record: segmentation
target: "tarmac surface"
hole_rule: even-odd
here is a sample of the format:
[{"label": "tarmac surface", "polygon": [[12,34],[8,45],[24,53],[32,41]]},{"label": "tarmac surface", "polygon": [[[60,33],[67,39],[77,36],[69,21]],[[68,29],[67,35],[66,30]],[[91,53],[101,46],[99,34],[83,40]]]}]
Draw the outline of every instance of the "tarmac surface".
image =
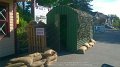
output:
[{"label": "tarmac surface", "polygon": [[58,61],[56,62],[52,65],[49,67],[120,67],[120,31],[114,31],[110,30],[112,31],[108,31],[104,33],[98,33],[94,35],[94,38],[97,42],[95,46],[87,50],[85,54],[74,54],[66,52],[67,53],[61,53],[59,57],[58,56]]}]

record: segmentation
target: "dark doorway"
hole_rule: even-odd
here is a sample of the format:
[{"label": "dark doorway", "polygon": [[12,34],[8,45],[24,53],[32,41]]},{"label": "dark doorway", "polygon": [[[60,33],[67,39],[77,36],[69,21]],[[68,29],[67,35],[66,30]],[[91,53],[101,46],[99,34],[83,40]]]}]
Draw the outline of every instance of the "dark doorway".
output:
[{"label": "dark doorway", "polygon": [[67,15],[60,15],[60,51],[62,51],[66,50],[67,42]]}]

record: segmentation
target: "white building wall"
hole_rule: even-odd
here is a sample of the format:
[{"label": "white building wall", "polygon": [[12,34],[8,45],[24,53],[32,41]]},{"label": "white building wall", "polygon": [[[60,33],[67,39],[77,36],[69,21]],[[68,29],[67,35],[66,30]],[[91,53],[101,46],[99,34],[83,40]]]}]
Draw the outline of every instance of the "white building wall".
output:
[{"label": "white building wall", "polygon": [[47,17],[46,16],[49,11],[50,8],[42,6],[36,5],[35,8],[35,21],[39,22],[40,21],[44,22],[46,25]]}]

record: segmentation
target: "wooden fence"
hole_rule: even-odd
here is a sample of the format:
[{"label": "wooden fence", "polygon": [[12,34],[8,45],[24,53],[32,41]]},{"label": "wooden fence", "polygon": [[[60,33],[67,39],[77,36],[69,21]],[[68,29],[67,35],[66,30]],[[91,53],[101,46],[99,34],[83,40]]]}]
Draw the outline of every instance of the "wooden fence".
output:
[{"label": "wooden fence", "polygon": [[29,46],[28,51],[29,53],[38,52],[43,52],[45,50],[46,46],[46,38],[45,25],[44,23],[40,22],[38,24],[34,21],[32,21],[28,24],[27,29],[28,43],[29,44],[28,48]]}]

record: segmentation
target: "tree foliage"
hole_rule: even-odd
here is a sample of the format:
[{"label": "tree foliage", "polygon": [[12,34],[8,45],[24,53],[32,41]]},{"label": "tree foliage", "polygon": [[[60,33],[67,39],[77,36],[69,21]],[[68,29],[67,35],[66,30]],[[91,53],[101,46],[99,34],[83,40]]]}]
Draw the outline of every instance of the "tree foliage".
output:
[{"label": "tree foliage", "polygon": [[67,5],[73,7],[73,8],[82,10],[88,12],[89,12],[93,9],[89,6],[91,6],[89,3],[94,0],[35,0],[37,1],[39,5],[51,7],[62,5]]},{"label": "tree foliage", "polygon": [[31,20],[32,20],[32,16],[29,9],[30,9],[31,3],[30,2],[26,5],[27,2],[18,2],[17,5],[17,12],[19,12],[19,23],[17,29],[17,43],[19,46],[19,52],[21,53],[23,49],[28,47],[27,36],[26,31],[26,27]]},{"label": "tree foliage", "polygon": [[120,29],[120,18],[117,16],[112,14],[107,16],[110,17],[113,21],[113,25],[112,23],[113,27],[117,28],[115,29]]},{"label": "tree foliage", "polygon": [[[17,5],[17,12],[19,12],[20,17],[21,17],[26,21],[28,22],[32,20],[33,18],[31,14],[29,8],[30,10],[31,3],[28,2],[26,6],[25,3],[21,2],[22,4],[22,6],[19,2]],[[24,4],[24,5],[23,6],[23,4]]]},{"label": "tree foliage", "polygon": [[109,15],[109,17],[113,18],[113,26],[116,28],[120,28],[120,18],[118,16],[114,15]]},{"label": "tree foliage", "polygon": [[58,1],[56,0],[36,0],[40,5],[45,6],[51,7],[52,6]]}]

